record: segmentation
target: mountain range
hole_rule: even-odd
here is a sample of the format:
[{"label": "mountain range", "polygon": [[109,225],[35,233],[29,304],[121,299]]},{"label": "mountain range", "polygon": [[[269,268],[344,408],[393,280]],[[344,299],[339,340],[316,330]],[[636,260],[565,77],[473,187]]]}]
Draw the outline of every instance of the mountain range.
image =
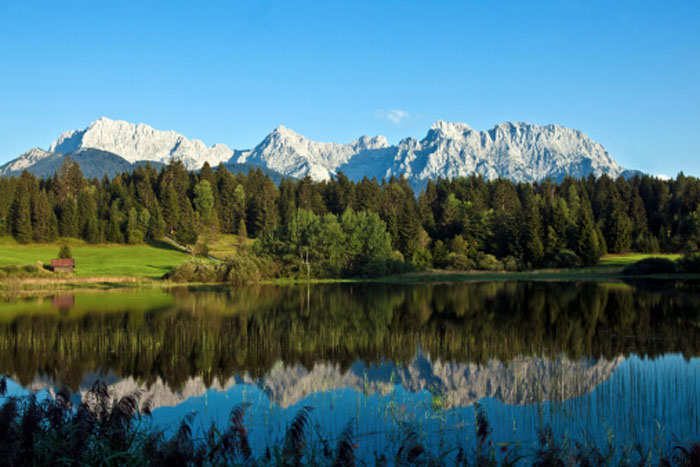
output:
[{"label": "mountain range", "polygon": [[631,176],[638,172],[623,169],[603,147],[580,131],[553,124],[542,126],[521,122],[500,124],[486,131],[474,130],[466,124],[439,121],[432,125],[423,139],[407,138],[392,146],[384,136],[363,136],[347,144],[316,142],[280,125],[251,150],[234,150],[223,144],[208,146],[200,140],[190,139],[173,131],[159,131],[147,125],[113,120],[103,117],[90,124],[87,128],[65,132],[46,150],[34,148],[0,167],[0,176],[17,175],[26,169],[38,176],[51,176],[67,155],[78,162],[87,177],[111,176],[146,163],[159,166],[173,159],[180,159],[189,170],[199,170],[206,161],[213,167],[222,163],[237,172],[260,166],[277,180],[283,176],[297,178],[308,176],[317,181],[327,180],[341,171],[351,179],[406,177],[415,189],[420,190],[431,179],[456,177],[477,174],[489,179],[501,177],[524,182],[536,181],[548,178],[559,180],[568,175],[579,178],[590,175]]}]

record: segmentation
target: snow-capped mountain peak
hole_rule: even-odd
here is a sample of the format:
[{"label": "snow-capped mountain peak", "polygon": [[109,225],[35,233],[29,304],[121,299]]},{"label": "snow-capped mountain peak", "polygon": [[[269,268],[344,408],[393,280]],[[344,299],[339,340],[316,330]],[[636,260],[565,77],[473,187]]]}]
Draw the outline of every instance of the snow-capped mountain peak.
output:
[{"label": "snow-capped mountain peak", "polygon": [[222,144],[207,146],[200,140],[190,140],[174,131],[160,131],[142,123],[137,124],[101,117],[82,130],[69,131],[61,135],[50,147],[48,151],[60,153],[69,153],[82,149],[90,148],[110,152],[118,155],[131,163],[139,161],[151,161],[167,163],[172,159],[180,159],[190,169],[198,169],[207,161],[213,166],[229,160],[233,154],[233,150]]},{"label": "snow-capped mountain peak", "polygon": [[345,144],[335,143],[315,142],[283,126],[279,126],[269,134],[265,138],[261,143],[252,150],[241,155],[237,162],[258,164],[280,172],[286,175],[299,178],[307,175],[316,180],[327,180],[334,175],[339,167],[347,163],[356,155],[364,150],[383,148],[389,146],[386,138],[382,136],[370,137],[364,136],[350,143]]},{"label": "snow-capped mountain peak", "polygon": [[[475,174],[491,179],[499,177],[528,182],[551,178],[557,180],[569,175],[576,177],[608,175],[612,177],[638,172],[624,171],[603,147],[580,131],[552,124],[543,126],[524,122],[504,122],[484,131],[476,130],[466,124],[440,120],[431,125],[423,139],[407,138],[392,146],[384,136],[363,136],[347,144],[313,141],[285,126],[279,126],[271,132],[252,150],[234,151],[222,143],[207,147],[201,140],[191,139],[173,131],[159,131],[145,124],[134,124],[102,117],[85,128],[64,133],[49,147],[49,153],[36,148],[0,168],[0,175],[15,174],[25,169],[31,170],[40,160],[88,150],[97,150],[89,155],[94,159],[104,152],[122,158],[127,166],[143,160],[167,164],[172,159],[181,159],[189,170],[197,170],[206,162],[215,167],[221,162],[258,165],[286,176],[300,178],[308,175],[315,180],[327,180],[342,170],[351,179],[358,180],[364,177],[388,178],[392,176],[407,177],[415,189],[419,190],[431,179],[450,178]],[[51,164],[39,163],[46,169]]]}]

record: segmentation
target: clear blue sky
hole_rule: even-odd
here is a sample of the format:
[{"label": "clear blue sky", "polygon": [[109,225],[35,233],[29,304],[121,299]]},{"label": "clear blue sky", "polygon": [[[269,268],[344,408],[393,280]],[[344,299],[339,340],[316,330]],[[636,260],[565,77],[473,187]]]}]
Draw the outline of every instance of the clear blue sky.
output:
[{"label": "clear blue sky", "polygon": [[406,136],[423,137],[429,125],[439,119],[465,122],[481,130],[503,121],[551,122],[580,129],[603,144],[622,165],[654,173],[674,175],[680,170],[700,176],[700,152],[695,144],[700,136],[700,2],[574,1],[538,3],[517,1],[347,2],[216,1],[122,2],[20,1],[0,1],[0,164],[35,146],[46,148],[62,131],[83,127],[101,116],[149,124],[158,129],[172,129],[210,144],[221,142],[236,148],[252,147],[280,123],[316,140],[346,142],[364,134],[384,134],[393,143]]}]

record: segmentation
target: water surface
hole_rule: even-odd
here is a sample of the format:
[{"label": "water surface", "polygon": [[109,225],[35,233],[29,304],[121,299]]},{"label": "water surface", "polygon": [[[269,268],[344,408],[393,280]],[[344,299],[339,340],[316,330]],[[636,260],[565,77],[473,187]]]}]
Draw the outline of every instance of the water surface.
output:
[{"label": "water surface", "polygon": [[11,392],[70,390],[76,403],[96,379],[104,380],[117,397],[140,389],[154,408],[152,423],[165,427],[175,426],[187,413],[196,412],[195,426],[207,428],[212,421],[223,424],[231,408],[242,402],[252,403],[245,416],[254,450],[279,440],[288,421],[304,406],[313,407],[313,419],[318,431],[332,439],[352,423],[364,458],[396,446],[405,427],[416,430],[427,447],[438,453],[454,445],[469,446],[474,437],[474,406],[481,403],[493,427],[493,441],[533,446],[539,428],[550,426],[556,435],[603,445],[612,435],[616,443],[666,451],[674,442],[700,439],[700,284],[665,282],[622,284],[554,282],[486,282],[442,285],[366,285],[254,286],[243,288],[177,288],[170,290],[69,294],[0,302],[0,372],[12,377]]}]

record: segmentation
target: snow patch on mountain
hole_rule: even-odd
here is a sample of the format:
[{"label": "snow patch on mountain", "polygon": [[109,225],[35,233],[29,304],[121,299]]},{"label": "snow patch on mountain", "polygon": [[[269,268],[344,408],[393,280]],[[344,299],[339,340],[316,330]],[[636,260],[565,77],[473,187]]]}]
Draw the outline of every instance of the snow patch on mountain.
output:
[{"label": "snow patch on mountain", "polygon": [[264,166],[292,177],[300,178],[308,175],[313,179],[318,181],[330,179],[343,164],[347,164],[353,157],[365,151],[387,148],[389,146],[385,137],[379,136],[372,138],[364,136],[348,144],[314,142],[283,126],[279,126],[251,151],[243,153],[238,159],[237,163],[251,163]]},{"label": "snow patch on mountain", "polygon": [[226,162],[233,156],[234,151],[223,144],[217,144],[213,146],[207,146],[201,141],[195,139],[191,140],[173,131],[163,131],[157,130],[145,124],[134,124],[102,117],[89,125],[86,129],[70,131],[63,134],[49,148],[50,152],[68,153],[87,148],[97,149],[117,154],[132,164],[138,161],[152,161],[167,163],[172,159],[181,160],[189,170],[199,169],[206,162],[213,166]]},{"label": "snow patch on mountain", "polygon": [[30,168],[41,161],[53,155],[53,153],[45,151],[39,148],[32,148],[32,149],[24,153],[15,159],[7,163],[0,167],[0,176],[6,176],[13,173],[17,173]]},{"label": "snow patch on mountain", "polygon": [[392,146],[384,136],[365,136],[346,144],[313,141],[281,125],[269,134],[253,150],[235,151],[223,144],[207,146],[200,140],[191,140],[173,131],[160,131],[144,124],[133,124],[102,117],[84,129],[65,132],[51,146],[48,152],[35,148],[0,168],[0,174],[5,175],[28,169],[46,157],[93,149],[114,154],[133,164],[138,161],[166,163],[179,158],[189,170],[197,170],[206,162],[215,167],[220,163],[260,166],[289,177],[300,178],[308,176],[317,181],[328,180],[342,170],[350,179],[406,177],[417,191],[422,189],[429,180],[467,176],[475,174],[491,179],[501,177],[520,182],[538,181],[547,178],[559,180],[568,175],[578,178],[590,175],[633,176],[640,172],[627,170],[619,166],[602,145],[594,141],[580,131],[552,124],[543,126],[522,122],[505,122],[485,131],[476,130],[464,123],[439,121],[432,125],[423,139],[407,138]]},{"label": "snow patch on mountain", "polygon": [[361,138],[349,144],[325,143],[314,142],[284,127],[280,127],[267,136],[259,146],[239,159],[268,167],[289,176],[302,177],[307,175],[316,180],[326,180],[341,170],[352,179],[358,180],[364,176],[381,178],[406,177],[419,190],[429,179],[451,178],[476,174],[491,179],[501,177],[524,182],[541,180],[549,177],[558,180],[567,175],[576,177],[608,175],[616,178],[624,171],[602,146],[579,131],[556,125],[541,126],[522,122],[500,124],[487,131],[474,130],[468,124],[439,121],[432,125],[424,139],[407,138],[391,147],[383,136]]}]

